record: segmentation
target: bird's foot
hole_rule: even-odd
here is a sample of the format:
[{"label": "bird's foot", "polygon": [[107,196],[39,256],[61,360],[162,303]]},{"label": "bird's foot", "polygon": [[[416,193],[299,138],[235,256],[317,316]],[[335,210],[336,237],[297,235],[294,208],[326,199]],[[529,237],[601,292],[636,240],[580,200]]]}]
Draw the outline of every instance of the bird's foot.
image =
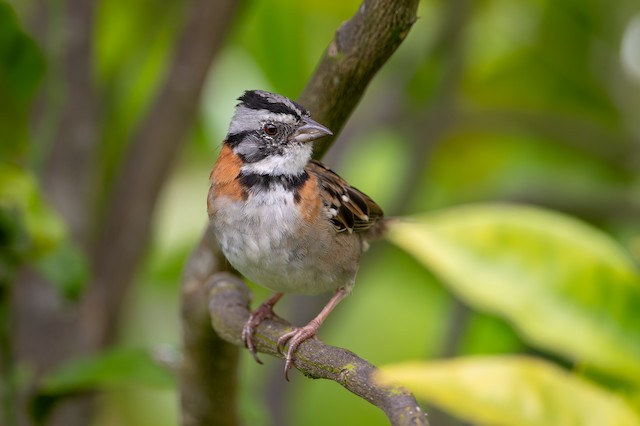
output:
[{"label": "bird's foot", "polygon": [[278,351],[284,354],[284,346],[288,343],[289,347],[286,353],[284,372],[285,378],[288,382],[288,372],[293,364],[294,354],[301,343],[315,336],[320,325],[312,322],[305,326],[300,328],[295,328],[294,330],[283,335],[278,340],[277,345]]},{"label": "bird's foot", "polygon": [[257,351],[253,342],[255,330],[265,319],[272,319],[277,317],[273,310],[274,304],[279,300],[282,294],[280,293],[273,296],[259,306],[256,310],[252,312],[249,318],[243,328],[241,338],[245,346],[258,364],[263,364],[257,355]]}]

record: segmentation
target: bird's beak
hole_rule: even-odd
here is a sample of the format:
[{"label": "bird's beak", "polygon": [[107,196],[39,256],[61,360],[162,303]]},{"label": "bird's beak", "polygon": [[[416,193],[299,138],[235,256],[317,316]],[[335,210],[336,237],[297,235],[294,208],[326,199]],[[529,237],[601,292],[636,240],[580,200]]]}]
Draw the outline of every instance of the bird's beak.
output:
[{"label": "bird's beak", "polygon": [[303,143],[310,142],[325,136],[333,134],[328,128],[315,121],[308,117],[302,117],[302,124],[297,130],[291,137],[290,140]]}]

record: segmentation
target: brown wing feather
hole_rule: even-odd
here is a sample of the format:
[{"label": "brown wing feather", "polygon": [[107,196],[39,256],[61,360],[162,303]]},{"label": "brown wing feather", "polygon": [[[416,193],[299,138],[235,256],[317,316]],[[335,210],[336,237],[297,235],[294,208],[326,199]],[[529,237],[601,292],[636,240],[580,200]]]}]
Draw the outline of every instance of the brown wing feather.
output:
[{"label": "brown wing feather", "polygon": [[307,172],[315,175],[320,186],[324,207],[338,232],[365,232],[374,226],[383,216],[383,211],[370,197],[350,185],[342,178],[319,162],[312,160],[306,168]]}]

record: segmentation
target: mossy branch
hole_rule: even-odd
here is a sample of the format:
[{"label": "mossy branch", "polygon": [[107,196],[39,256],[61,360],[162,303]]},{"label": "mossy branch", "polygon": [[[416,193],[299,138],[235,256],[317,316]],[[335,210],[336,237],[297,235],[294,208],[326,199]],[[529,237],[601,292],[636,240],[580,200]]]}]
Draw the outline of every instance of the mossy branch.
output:
[{"label": "mossy branch", "polygon": [[[427,420],[412,394],[401,386],[378,383],[373,376],[377,368],[348,350],[327,345],[317,339],[309,339],[301,344],[296,353],[294,366],[306,376],[315,379],[321,378],[331,380],[383,410],[393,425],[428,425]],[[231,273],[221,272],[210,277],[207,284],[209,292],[209,308],[212,325],[218,336],[235,345],[243,345],[240,338],[243,326],[249,317],[250,292],[241,279]],[[292,329],[291,324],[279,318],[262,322],[256,330],[254,342],[258,351],[282,358],[285,356],[277,350],[277,342],[279,337]]]}]

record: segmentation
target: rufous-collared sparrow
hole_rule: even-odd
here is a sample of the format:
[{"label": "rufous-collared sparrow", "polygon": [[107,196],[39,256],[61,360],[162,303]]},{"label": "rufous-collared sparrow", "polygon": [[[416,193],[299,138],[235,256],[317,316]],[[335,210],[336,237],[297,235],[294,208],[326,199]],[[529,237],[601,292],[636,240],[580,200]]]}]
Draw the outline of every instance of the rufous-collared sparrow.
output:
[{"label": "rufous-collared sparrow", "polygon": [[324,126],[311,119],[308,111],[297,103],[283,96],[259,90],[247,91],[240,97],[225,140],[211,175],[211,185],[208,197],[208,211],[215,235],[225,256],[232,266],[249,279],[276,293],[252,313],[243,330],[242,340],[259,363],[252,339],[255,328],[263,320],[274,316],[273,307],[286,292],[311,295],[332,291],[333,295],[321,312],[305,326],[285,334],[277,341],[279,350],[289,343],[285,366],[285,378],[292,364],[294,353],[302,342],[315,335],[321,324],[340,301],[349,294],[354,284],[361,254],[368,246],[368,242],[381,234],[384,227],[382,210],[375,202],[319,162],[311,159],[312,141],[333,133]]}]

